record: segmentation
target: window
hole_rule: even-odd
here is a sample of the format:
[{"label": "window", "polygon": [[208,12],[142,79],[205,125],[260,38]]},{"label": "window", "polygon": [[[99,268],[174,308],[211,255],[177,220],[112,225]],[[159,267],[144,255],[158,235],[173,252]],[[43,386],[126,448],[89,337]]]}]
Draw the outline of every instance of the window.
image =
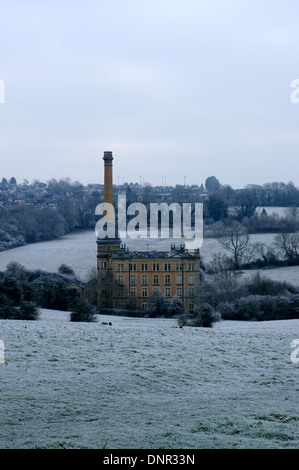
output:
[{"label": "window", "polygon": [[178,297],[182,297],[182,289],[183,288],[179,287],[177,289],[177,295]]},{"label": "window", "polygon": [[124,283],[124,279],[123,275],[119,275],[118,278],[118,283],[119,285],[123,285]]},{"label": "window", "polygon": [[183,269],[183,264],[181,263],[177,263],[176,266],[176,271],[182,271]]},{"label": "window", "polygon": [[148,296],[148,292],[147,288],[142,288],[142,297],[147,297]]},{"label": "window", "polygon": [[189,297],[194,297],[194,288],[192,287],[190,288],[189,289]]},{"label": "window", "polygon": [[136,288],[131,288],[130,292],[130,296],[132,297],[136,297]]},{"label": "window", "polygon": [[130,280],[131,285],[136,285],[136,276],[135,275],[131,275]]},{"label": "window", "polygon": [[177,284],[182,284],[182,275],[177,275]]},{"label": "window", "polygon": [[118,271],[123,272],[124,268],[124,267],[123,263],[118,263]]},{"label": "window", "polygon": [[166,287],[165,290],[165,297],[170,297],[171,296],[171,292],[170,287]]},{"label": "window", "polygon": [[165,271],[171,271],[171,265],[172,264],[169,263],[165,264]]},{"label": "window", "polygon": [[194,275],[189,275],[189,284],[194,284]]},{"label": "window", "polygon": [[168,285],[169,285],[171,280],[170,275],[165,275],[165,284]]},{"label": "window", "polygon": [[131,264],[130,262],[129,266],[129,270],[132,271],[136,271],[136,264]]},{"label": "window", "polygon": [[154,285],[160,284],[159,283],[159,275],[154,275]]},{"label": "window", "polygon": [[148,276],[146,275],[142,275],[142,285],[147,285],[148,281]]},{"label": "window", "polygon": [[148,266],[149,265],[145,264],[140,265],[142,266],[142,271],[147,271],[148,270]]},{"label": "window", "polygon": [[147,302],[143,302],[142,304],[142,308],[143,310],[147,310]]},{"label": "window", "polygon": [[106,276],[102,276],[101,279],[102,284],[106,284],[107,280]]},{"label": "window", "polygon": [[102,269],[108,268],[107,267],[107,262],[106,261],[102,261],[101,264]]},{"label": "window", "polygon": [[193,311],[194,309],[194,302],[195,301],[191,300],[189,302],[189,311]]},{"label": "window", "polygon": [[194,263],[189,263],[189,271],[194,271]]},{"label": "window", "polygon": [[159,271],[159,263],[153,263],[153,271]]}]

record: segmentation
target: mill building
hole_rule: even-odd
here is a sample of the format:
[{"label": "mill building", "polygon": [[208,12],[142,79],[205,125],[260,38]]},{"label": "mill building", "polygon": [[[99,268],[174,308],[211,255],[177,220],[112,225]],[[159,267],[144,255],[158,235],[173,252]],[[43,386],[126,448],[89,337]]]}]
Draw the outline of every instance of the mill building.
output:
[{"label": "mill building", "polygon": [[[169,251],[148,250],[144,251],[130,250],[122,242],[117,233],[114,238],[97,238],[98,299],[99,308],[134,308],[148,311],[151,298],[157,290],[161,291],[168,304],[175,296],[180,298],[185,311],[193,311],[195,304],[196,290],[199,284],[200,268],[200,253],[199,249],[190,250],[186,249],[184,243],[177,246],[170,244]],[[104,203],[113,204],[113,156],[111,151],[104,151]]]}]

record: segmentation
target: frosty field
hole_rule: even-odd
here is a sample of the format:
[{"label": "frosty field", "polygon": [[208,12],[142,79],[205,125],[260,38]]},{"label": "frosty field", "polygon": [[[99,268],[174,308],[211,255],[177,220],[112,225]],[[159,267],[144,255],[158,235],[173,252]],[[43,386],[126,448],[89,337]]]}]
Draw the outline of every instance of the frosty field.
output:
[{"label": "frosty field", "polygon": [[[219,322],[213,329],[195,328],[176,328],[176,320],[150,319],[133,319],[117,317],[98,317],[98,322],[93,324],[71,323],[67,313],[42,310],[41,319],[35,322],[0,320],[0,337],[5,343],[5,364],[0,364],[1,390],[0,417],[0,448],[97,448],[124,449],[279,448],[299,448],[299,364],[291,361],[291,341],[299,337],[299,320],[260,323],[254,322]],[[101,325],[102,321],[111,321],[112,325]]]},{"label": "frosty field", "polygon": [[[291,361],[291,342],[299,337],[299,320],[258,323],[254,322],[219,322],[212,329],[196,328],[177,328],[176,320],[162,319],[134,319],[118,317],[99,317],[96,323],[70,323],[68,313],[43,310],[40,320],[34,322],[0,320],[0,340],[4,341],[6,364],[0,363],[0,448],[102,448],[115,449],[292,448],[299,448],[299,364]],[[59,240],[29,245],[0,253],[0,271],[4,270],[9,262],[16,261],[28,268],[56,272],[62,263],[72,267],[79,278],[85,279],[90,268],[96,266],[96,247],[94,231],[69,235]],[[298,284],[299,266],[263,271],[266,276]],[[212,253],[221,250],[217,240],[205,239],[201,251],[205,262],[209,261]],[[130,248],[147,249],[148,240],[126,240]],[[255,235],[251,240],[271,243],[273,235]],[[158,248],[154,243],[148,248],[169,249],[170,242],[160,240]],[[110,320],[112,325],[101,325]],[[243,274],[252,275],[252,271]]]}]

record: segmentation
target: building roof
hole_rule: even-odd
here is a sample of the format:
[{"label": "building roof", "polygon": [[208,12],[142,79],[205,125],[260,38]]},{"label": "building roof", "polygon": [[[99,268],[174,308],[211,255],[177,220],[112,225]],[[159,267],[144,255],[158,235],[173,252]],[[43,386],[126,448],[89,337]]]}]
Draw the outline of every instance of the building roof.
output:
[{"label": "building roof", "polygon": [[70,285],[74,284],[84,289],[84,288],[93,283],[97,281],[93,280],[91,280],[86,282],[82,281],[77,278],[74,278],[67,283],[67,287],[71,286]]},{"label": "building roof", "polygon": [[186,251],[173,250],[165,252],[153,250],[151,251],[133,251],[128,253],[129,257],[129,258],[138,259],[172,259],[170,258],[180,259],[188,257],[194,257],[194,254],[190,253]]}]

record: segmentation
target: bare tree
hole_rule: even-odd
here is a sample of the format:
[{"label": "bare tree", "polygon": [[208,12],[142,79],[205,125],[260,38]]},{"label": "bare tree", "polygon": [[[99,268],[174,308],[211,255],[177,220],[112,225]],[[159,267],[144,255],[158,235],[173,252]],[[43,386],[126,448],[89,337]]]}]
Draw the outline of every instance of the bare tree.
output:
[{"label": "bare tree", "polygon": [[167,313],[167,308],[166,299],[164,295],[161,290],[157,288],[158,289],[155,289],[151,295],[150,300],[150,306],[151,316],[162,315]]},{"label": "bare tree", "polygon": [[217,252],[219,253],[214,253],[213,252],[211,261],[209,262],[207,266],[207,270],[206,270],[208,274],[212,274],[215,276],[224,273],[226,276],[228,272],[233,271],[234,271],[234,265],[231,258],[230,257],[225,254],[227,253]]},{"label": "bare tree", "polygon": [[210,303],[210,294],[219,301],[225,301],[233,299],[239,287],[238,279],[241,273],[235,270],[233,260],[224,253],[213,254],[211,262],[207,265],[207,273],[210,277],[211,280],[205,283],[206,289],[200,289],[198,295],[199,303],[206,302]]},{"label": "bare tree", "polygon": [[284,256],[286,260],[292,263],[299,263],[299,233],[278,233],[274,239],[274,243],[280,253]]},{"label": "bare tree", "polygon": [[231,225],[225,229],[224,233],[218,240],[221,246],[230,252],[233,256],[233,260],[235,269],[239,269],[241,263],[245,258],[248,253],[249,234],[239,222],[233,221]]},{"label": "bare tree", "polygon": [[91,281],[93,280],[97,281],[98,279],[98,272],[96,267],[95,266],[91,266],[93,267],[90,267],[87,273],[87,281]]},{"label": "bare tree", "polygon": [[269,246],[262,242],[257,242],[252,245],[252,253],[253,257],[256,257],[263,262],[264,265],[268,265],[271,262],[275,264],[277,261],[277,259],[275,251],[275,247],[271,245]]},{"label": "bare tree", "polygon": [[287,218],[290,218],[293,222],[295,226],[299,216],[299,208],[296,206],[292,206],[294,207],[289,207],[285,210],[285,214]]}]

